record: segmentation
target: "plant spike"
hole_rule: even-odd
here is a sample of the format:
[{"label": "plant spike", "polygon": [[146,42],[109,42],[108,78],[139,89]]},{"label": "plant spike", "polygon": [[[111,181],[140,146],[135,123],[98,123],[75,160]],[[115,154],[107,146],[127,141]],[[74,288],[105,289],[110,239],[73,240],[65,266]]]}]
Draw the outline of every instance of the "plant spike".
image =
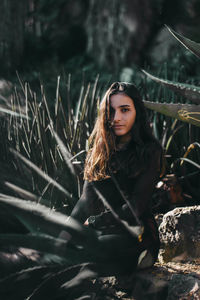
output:
[{"label": "plant spike", "polygon": [[165,86],[175,92],[185,97],[193,102],[197,104],[200,104],[200,87],[195,86],[193,85],[182,83],[171,81],[164,79],[156,77],[144,70],[142,70],[143,73],[156,82],[161,84],[161,85]]},{"label": "plant spike", "polygon": [[173,30],[169,27],[166,25],[165,25],[166,27],[169,31],[182,45],[196,56],[199,58],[200,58],[200,43],[197,43],[189,39]]},{"label": "plant spike", "polygon": [[[89,254],[85,253],[87,252],[74,249],[68,245],[67,241],[61,238],[56,238],[49,235],[43,234],[0,234],[0,247],[4,246],[11,247],[31,249],[37,251],[45,253],[49,258],[52,257],[52,261],[54,258],[54,256],[57,256],[57,260],[59,260],[63,263],[67,264],[78,263],[89,260]],[[44,259],[45,261],[45,256]]]},{"label": "plant spike", "polygon": [[53,186],[57,188],[59,190],[65,195],[68,197],[68,201],[76,200],[78,199],[74,199],[74,196],[69,192],[61,185],[55,180],[52,178],[38,167],[33,163],[29,160],[27,159],[18,152],[12,149],[10,149],[11,153],[12,153],[27,165],[33,170],[41,177]]},{"label": "plant spike", "polygon": [[163,114],[180,120],[196,126],[200,126],[200,105],[195,105],[176,103],[178,104],[168,103],[158,103],[144,100],[144,104],[146,108],[150,109]]},{"label": "plant spike", "polygon": [[0,194],[0,203],[12,212],[26,227],[30,232],[37,234],[43,233],[51,236],[56,238],[60,238],[73,244],[81,245],[87,248],[91,252],[95,251],[94,249],[98,250],[98,236],[96,231],[88,227],[83,225],[74,219],[63,214],[55,211],[41,204],[26,200],[22,200],[18,198],[10,196],[9,199],[5,194]]}]

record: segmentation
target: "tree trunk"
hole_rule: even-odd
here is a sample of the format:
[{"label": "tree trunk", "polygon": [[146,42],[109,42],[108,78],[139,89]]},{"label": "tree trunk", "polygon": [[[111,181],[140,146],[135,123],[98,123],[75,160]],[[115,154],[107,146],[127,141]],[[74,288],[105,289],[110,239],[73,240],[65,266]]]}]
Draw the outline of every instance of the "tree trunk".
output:
[{"label": "tree trunk", "polygon": [[0,3],[0,53],[1,73],[9,75],[8,74],[14,70],[20,65],[22,57],[24,46],[24,32],[25,16],[27,4],[25,3],[28,1],[22,0],[16,2],[12,0],[1,0]]},{"label": "tree trunk", "polygon": [[88,42],[87,50],[90,55],[98,59],[98,63],[102,66],[109,66],[113,72],[115,71],[123,65],[129,66],[132,64],[141,64],[146,47],[147,42],[151,42],[149,40],[155,28],[154,24],[157,19],[158,11],[154,7],[155,0],[145,1],[147,0],[113,0],[109,1],[105,0],[100,1],[96,0],[90,0],[90,7],[87,24]]}]

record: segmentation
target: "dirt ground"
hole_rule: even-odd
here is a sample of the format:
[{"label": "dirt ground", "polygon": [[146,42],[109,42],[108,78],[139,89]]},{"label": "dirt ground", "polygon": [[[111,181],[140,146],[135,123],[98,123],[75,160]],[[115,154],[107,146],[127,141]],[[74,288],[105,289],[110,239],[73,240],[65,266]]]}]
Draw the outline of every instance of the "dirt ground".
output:
[{"label": "dirt ground", "polygon": [[[93,299],[98,300],[113,300],[117,299],[128,300],[132,300],[136,299],[132,295],[133,286],[134,284],[135,276],[123,276],[118,278],[114,277],[107,277],[98,279],[94,283],[96,287],[96,291]],[[200,259],[191,260],[193,261],[171,262],[160,264],[158,261],[154,266],[154,267],[146,271],[143,271],[144,277],[146,272],[146,274],[149,275],[156,280],[169,282],[173,274],[191,274],[200,280]]]}]

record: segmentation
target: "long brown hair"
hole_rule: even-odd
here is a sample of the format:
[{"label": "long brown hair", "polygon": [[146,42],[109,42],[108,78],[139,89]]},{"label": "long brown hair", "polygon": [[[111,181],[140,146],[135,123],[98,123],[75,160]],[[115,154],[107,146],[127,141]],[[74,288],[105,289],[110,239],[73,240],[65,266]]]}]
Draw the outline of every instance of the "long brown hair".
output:
[{"label": "long brown hair", "polygon": [[136,119],[133,128],[132,138],[139,144],[143,145],[147,142],[151,140],[155,140],[151,132],[149,124],[147,121],[146,113],[141,97],[137,88],[133,84],[121,82],[114,82],[110,87],[105,94],[100,105],[99,113],[93,130],[89,139],[90,148],[87,155],[85,163],[84,176],[84,180],[92,181],[101,180],[109,177],[108,172],[108,165],[111,155],[115,152],[116,148],[116,138],[111,127],[110,120],[110,99],[111,95],[120,93],[125,94],[133,100],[136,111]]}]

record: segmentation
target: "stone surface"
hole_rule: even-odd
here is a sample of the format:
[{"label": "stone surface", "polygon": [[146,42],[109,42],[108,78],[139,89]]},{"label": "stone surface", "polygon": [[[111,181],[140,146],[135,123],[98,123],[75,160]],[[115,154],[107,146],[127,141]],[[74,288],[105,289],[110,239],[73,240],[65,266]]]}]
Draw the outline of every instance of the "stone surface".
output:
[{"label": "stone surface", "polygon": [[200,279],[196,278],[195,276],[189,275],[175,274],[177,275],[173,275],[171,280],[169,284],[168,295],[167,300],[171,300],[190,299],[200,299]]},{"label": "stone surface", "polygon": [[163,219],[159,227],[159,232],[161,243],[161,249],[159,255],[159,260],[162,262],[187,260],[185,259],[190,258],[196,258],[200,257],[200,206],[192,206],[190,207],[182,207],[176,208],[170,211],[163,216]]}]

